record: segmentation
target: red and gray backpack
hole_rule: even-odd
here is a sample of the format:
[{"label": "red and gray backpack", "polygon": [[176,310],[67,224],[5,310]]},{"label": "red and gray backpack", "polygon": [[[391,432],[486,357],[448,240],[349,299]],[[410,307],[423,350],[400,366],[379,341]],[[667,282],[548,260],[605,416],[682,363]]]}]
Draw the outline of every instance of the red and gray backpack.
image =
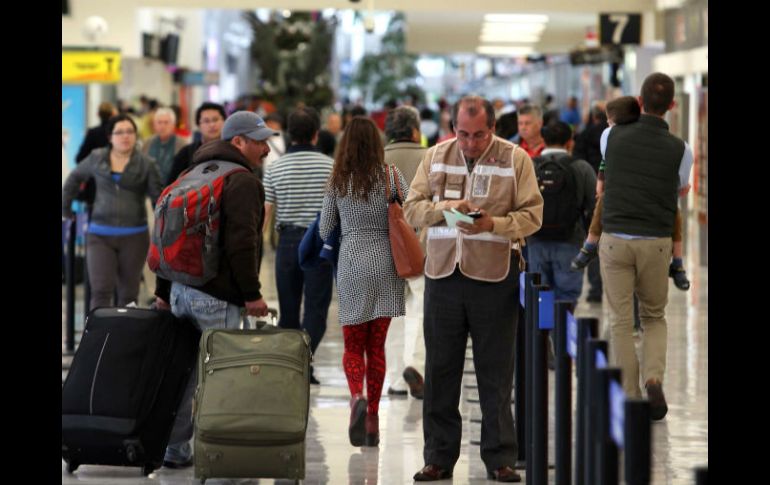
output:
[{"label": "red and gray backpack", "polygon": [[213,161],[198,164],[184,173],[174,182],[165,188],[158,199],[154,212],[155,222],[147,258],[149,268],[163,278],[192,286],[201,286],[216,276],[219,262],[219,238],[221,201],[225,178],[231,174],[239,171],[250,172],[245,167],[231,162]]}]

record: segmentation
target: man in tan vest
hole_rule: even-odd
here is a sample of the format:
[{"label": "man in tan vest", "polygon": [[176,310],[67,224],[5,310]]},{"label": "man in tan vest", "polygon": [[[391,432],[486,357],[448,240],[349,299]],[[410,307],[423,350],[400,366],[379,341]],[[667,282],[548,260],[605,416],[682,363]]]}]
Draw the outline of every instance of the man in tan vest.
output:
[{"label": "man in tan vest", "polygon": [[[452,120],[457,137],[430,148],[419,166],[404,206],[407,221],[415,227],[425,227],[426,240],[424,328],[426,355],[423,414],[425,467],[414,476],[415,481],[433,481],[450,477],[460,452],[462,421],[458,410],[467,338],[470,333],[482,412],[482,434],[480,452],[490,478],[503,482],[518,482],[522,478],[512,469],[518,453],[510,400],[514,366],[514,342],[518,317],[518,275],[523,266],[519,251],[524,238],[536,232],[541,226],[543,204],[531,159],[521,147],[495,136],[494,110],[490,102],[475,95],[461,99],[452,109]],[[443,211],[453,208],[463,213],[478,212],[473,224],[459,222],[456,227],[447,227]]]}]

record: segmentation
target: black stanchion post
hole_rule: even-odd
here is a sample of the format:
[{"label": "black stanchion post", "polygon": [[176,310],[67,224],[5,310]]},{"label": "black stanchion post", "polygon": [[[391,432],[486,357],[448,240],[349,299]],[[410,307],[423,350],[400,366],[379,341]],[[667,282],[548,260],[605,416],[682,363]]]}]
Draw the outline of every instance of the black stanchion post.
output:
[{"label": "black stanchion post", "polygon": [[515,427],[518,449],[516,468],[524,468],[526,459],[526,443],[525,427],[524,423],[525,419],[525,401],[526,397],[525,388],[525,371],[526,367],[525,350],[526,345],[525,343],[528,333],[526,327],[526,316],[523,305],[519,312],[519,318],[516,332],[515,347],[514,401],[514,417]]},{"label": "black stanchion post", "polygon": [[571,485],[571,443],[572,437],[571,422],[571,359],[567,350],[567,314],[572,302],[558,301],[555,304],[555,425],[555,485]]},{"label": "black stanchion post", "polygon": [[597,369],[596,378],[597,399],[596,404],[597,413],[596,432],[594,438],[597,460],[596,465],[597,481],[598,485],[617,485],[619,477],[618,472],[618,448],[611,436],[610,382],[620,383],[620,369],[616,368]]},{"label": "black stanchion post", "polygon": [[651,431],[650,406],[648,400],[627,398],[624,407],[624,477],[627,485],[649,485],[650,481],[651,453]]},{"label": "black stanchion post", "polygon": [[525,400],[524,404],[525,440],[523,444],[525,448],[526,472],[526,485],[532,485],[531,461],[532,421],[532,385],[533,381],[532,374],[532,342],[533,332],[531,331],[533,314],[533,307],[537,305],[537,301],[533,301],[534,286],[540,284],[540,273],[527,273],[525,276],[525,324],[526,328],[525,337],[525,363],[524,367],[525,375]]},{"label": "black stanchion post", "polygon": [[598,319],[594,318],[581,318],[577,320],[577,335],[578,339],[577,348],[577,372],[578,376],[577,391],[577,398],[576,435],[575,444],[576,448],[575,463],[575,479],[574,481],[576,485],[594,485],[584,483],[585,471],[585,438],[586,434],[585,425],[587,417],[587,396],[589,391],[586,387],[586,374],[585,357],[588,338],[595,338],[598,334]]},{"label": "black stanchion post", "polygon": [[540,329],[539,297],[541,292],[548,291],[550,287],[543,285],[534,286],[532,319],[530,329],[533,336],[533,346],[531,363],[533,380],[531,401],[532,407],[532,441],[531,454],[528,461],[532,463],[532,485],[546,485],[548,477],[548,402],[547,347],[548,331]]},{"label": "black stanchion post", "polygon": [[599,339],[589,339],[587,345],[585,358],[586,374],[586,388],[587,392],[586,401],[586,408],[585,439],[584,443],[586,464],[584,472],[584,484],[597,485],[598,473],[596,467],[596,448],[594,445],[598,426],[597,413],[598,397],[596,357],[596,352],[600,351],[607,357],[607,342]]},{"label": "black stanchion post", "polygon": [[66,265],[65,271],[66,291],[66,353],[71,355],[74,351],[75,310],[75,241],[77,228],[75,220],[71,220],[69,223],[67,244]]},{"label": "black stanchion post", "polygon": [[695,468],[695,485],[707,485],[708,481],[708,468],[706,467]]}]

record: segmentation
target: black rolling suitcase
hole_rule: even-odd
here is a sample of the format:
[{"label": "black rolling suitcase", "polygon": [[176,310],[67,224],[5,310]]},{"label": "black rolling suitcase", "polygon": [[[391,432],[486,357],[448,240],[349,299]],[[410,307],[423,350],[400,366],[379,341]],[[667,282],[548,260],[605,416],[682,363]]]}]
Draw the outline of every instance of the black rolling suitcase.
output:
[{"label": "black rolling suitcase", "polygon": [[81,464],[140,466],[145,476],[161,466],[179,403],[196,361],[200,333],[192,322],[179,319],[167,311],[133,308],[100,308],[92,311],[87,318],[83,336],[62,390],[62,455],[71,474]]}]

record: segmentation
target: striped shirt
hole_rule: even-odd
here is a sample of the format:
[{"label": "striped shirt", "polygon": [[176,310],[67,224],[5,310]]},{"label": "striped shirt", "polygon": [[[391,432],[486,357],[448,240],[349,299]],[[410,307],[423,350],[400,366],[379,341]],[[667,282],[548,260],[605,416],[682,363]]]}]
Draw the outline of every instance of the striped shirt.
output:
[{"label": "striped shirt", "polygon": [[267,169],[264,175],[265,201],[276,206],[276,225],[283,224],[290,224],[307,228],[315,219],[317,214],[321,211],[326,190],[326,185],[334,164],[333,159],[319,152],[301,147],[293,146],[287,153],[272,163]]}]

